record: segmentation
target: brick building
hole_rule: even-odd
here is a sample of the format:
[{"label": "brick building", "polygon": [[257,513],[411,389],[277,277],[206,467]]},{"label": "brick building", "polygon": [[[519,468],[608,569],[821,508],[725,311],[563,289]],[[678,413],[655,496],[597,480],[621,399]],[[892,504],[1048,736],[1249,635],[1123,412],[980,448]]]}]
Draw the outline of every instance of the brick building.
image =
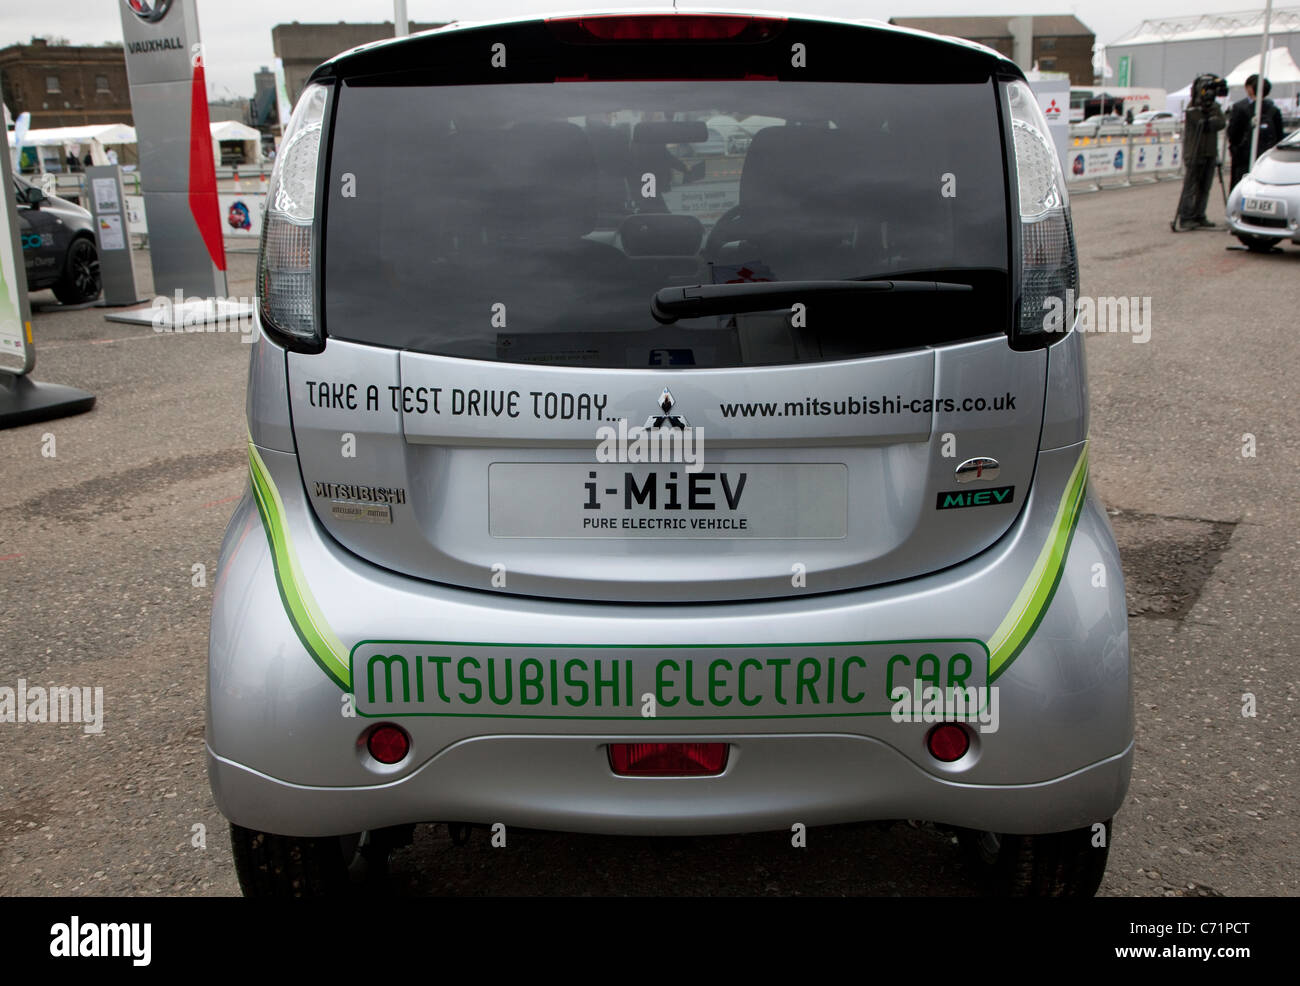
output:
[{"label": "brick building", "polygon": [[[1092,63],[1095,34],[1073,15],[1032,16],[1032,43],[1028,63],[1020,66],[1028,71],[1036,61],[1039,70],[1046,72],[1067,72],[1072,85],[1090,86],[1094,79]],[[891,17],[890,24],[976,41],[1000,52],[1009,58],[1014,58],[1014,40],[1011,26],[1012,16],[955,16],[951,17]]]},{"label": "brick building", "polygon": [[[296,102],[309,75],[316,66],[341,52],[362,44],[395,36],[393,22],[373,23],[353,23],[340,21],[336,24],[303,23],[295,22],[273,26],[272,39],[274,54],[283,61],[287,93],[291,102]],[[436,23],[412,23],[410,27],[411,33],[433,29],[445,25]]]},{"label": "brick building", "polygon": [[120,45],[96,46],[56,45],[35,37],[29,44],[19,44],[0,49],[0,83],[5,101],[15,118],[24,111],[31,112],[31,129],[67,126],[133,122],[124,53]]}]

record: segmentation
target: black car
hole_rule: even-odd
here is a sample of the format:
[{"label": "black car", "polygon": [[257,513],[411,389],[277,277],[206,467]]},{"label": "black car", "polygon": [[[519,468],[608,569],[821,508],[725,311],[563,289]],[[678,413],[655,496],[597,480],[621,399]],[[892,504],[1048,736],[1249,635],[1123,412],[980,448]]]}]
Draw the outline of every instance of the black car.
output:
[{"label": "black car", "polygon": [[17,203],[22,251],[29,291],[52,288],[57,299],[64,304],[81,304],[95,299],[101,294],[101,277],[92,217],[87,210],[56,196],[48,196],[39,188],[15,176],[13,180]]}]

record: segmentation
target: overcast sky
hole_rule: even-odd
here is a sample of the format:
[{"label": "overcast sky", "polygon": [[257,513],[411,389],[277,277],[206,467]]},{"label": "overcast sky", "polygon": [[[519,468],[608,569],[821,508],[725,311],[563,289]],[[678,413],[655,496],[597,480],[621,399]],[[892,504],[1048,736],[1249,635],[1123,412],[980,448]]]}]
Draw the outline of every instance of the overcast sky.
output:
[{"label": "overcast sky", "polygon": [[[1144,19],[1263,8],[1262,4],[1243,3],[1238,0],[1191,0],[1018,0],[856,0],[716,0],[708,5],[714,8],[782,9],[789,12],[825,14],[842,17],[887,19],[892,16],[1073,13],[1094,32],[1101,43],[1109,43],[1134,28]],[[201,37],[205,44],[210,97],[252,96],[252,73],[273,59],[270,29],[281,22],[392,21],[392,0],[198,0]],[[0,16],[0,46],[27,41],[34,35],[54,35],[82,45],[122,39],[118,0],[49,0],[37,4],[7,0]],[[651,6],[654,0],[632,2],[587,0],[473,0],[407,0],[410,19],[421,22],[440,22],[455,19],[487,19],[515,14],[604,7]]]}]

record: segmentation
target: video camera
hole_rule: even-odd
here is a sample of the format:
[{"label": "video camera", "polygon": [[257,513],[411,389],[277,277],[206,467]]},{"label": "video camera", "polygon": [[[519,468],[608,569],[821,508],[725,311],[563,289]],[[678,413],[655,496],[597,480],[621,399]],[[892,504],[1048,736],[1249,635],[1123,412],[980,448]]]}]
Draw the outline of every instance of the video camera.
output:
[{"label": "video camera", "polygon": [[1218,98],[1226,97],[1229,91],[1228,84],[1224,78],[1212,73],[1206,73],[1197,77],[1192,84],[1192,96],[1193,102],[1202,107],[1208,107]]}]

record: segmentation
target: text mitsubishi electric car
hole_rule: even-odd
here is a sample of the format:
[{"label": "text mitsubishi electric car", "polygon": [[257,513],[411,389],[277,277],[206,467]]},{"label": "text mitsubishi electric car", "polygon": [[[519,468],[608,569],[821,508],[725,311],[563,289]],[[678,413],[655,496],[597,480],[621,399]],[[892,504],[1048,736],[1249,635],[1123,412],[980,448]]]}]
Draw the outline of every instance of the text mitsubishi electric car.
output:
[{"label": "text mitsubishi electric car", "polygon": [[[248,399],[250,486],[225,535],[211,625],[207,744],[213,796],[232,826],[239,880],[250,895],[340,890],[357,855],[380,861],[420,822],[644,835],[735,833],[886,819],[920,819],[955,828],[996,891],[1038,894],[1093,894],[1105,868],[1111,820],[1126,794],[1134,745],[1124,582],[1106,514],[1088,486],[1088,406],[1082,342],[1073,328],[1078,271],[1065,185],[1041,110],[1015,65],[985,47],[894,28],[789,17],[660,13],[568,16],[456,27],[357,48],[317,68],[292,114],[271,181],[259,266],[261,334],[252,354]],[[753,139],[735,155],[701,154],[711,118],[746,121]]]}]

